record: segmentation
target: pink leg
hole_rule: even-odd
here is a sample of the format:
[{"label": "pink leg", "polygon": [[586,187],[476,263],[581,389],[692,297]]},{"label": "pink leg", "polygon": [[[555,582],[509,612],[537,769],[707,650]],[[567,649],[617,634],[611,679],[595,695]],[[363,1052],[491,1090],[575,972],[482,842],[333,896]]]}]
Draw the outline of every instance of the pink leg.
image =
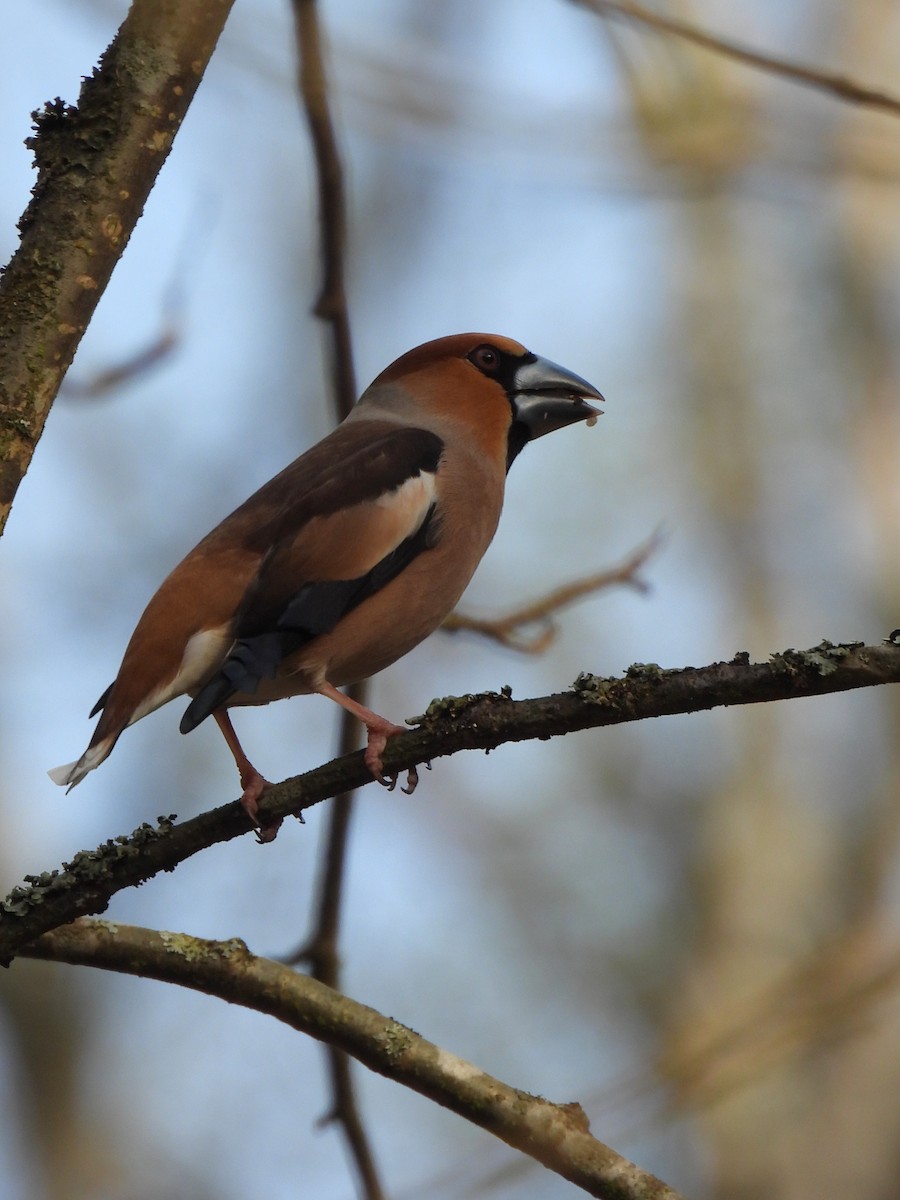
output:
[{"label": "pink leg", "polygon": [[231,751],[238,769],[243,790],[241,803],[257,831],[257,838],[262,843],[274,841],[282,822],[282,817],[268,824],[261,822],[258,807],[258,800],[271,784],[262,776],[250,762],[241,746],[226,709],[216,709],[213,715]]},{"label": "pink leg", "polygon": [[[389,738],[408,731],[405,727],[397,725],[350,698],[326,681],[316,689],[319,693],[331,699],[350,712],[366,725],[367,733],[367,746],[364,757],[366,765],[376,780],[391,791],[396,786],[398,775],[385,777],[382,761],[382,755]],[[415,767],[411,767],[407,774],[407,785],[400,790],[407,794],[413,794],[418,782],[418,775]]]}]

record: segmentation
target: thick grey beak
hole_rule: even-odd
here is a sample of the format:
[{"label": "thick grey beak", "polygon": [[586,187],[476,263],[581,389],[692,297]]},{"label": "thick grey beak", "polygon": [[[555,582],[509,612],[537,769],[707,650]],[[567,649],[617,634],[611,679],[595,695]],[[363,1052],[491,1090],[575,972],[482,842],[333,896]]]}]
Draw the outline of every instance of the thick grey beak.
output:
[{"label": "thick grey beak", "polygon": [[515,372],[512,399],[517,421],[527,427],[530,440],[579,421],[595,419],[603,413],[585,398],[604,402],[601,393],[585,380],[564,368],[546,359],[537,357],[521,365]]}]

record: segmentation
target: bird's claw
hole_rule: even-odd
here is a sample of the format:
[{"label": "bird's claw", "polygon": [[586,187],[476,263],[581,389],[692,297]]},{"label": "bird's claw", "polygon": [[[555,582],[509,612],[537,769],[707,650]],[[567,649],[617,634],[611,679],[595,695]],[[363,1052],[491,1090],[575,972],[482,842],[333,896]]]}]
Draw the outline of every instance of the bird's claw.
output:
[{"label": "bird's claw", "polygon": [[262,819],[259,812],[258,801],[267,789],[273,785],[254,770],[252,774],[243,774],[241,780],[243,791],[240,802],[255,829],[257,844],[267,844],[274,841],[283,822],[283,817],[278,817],[267,821]]},{"label": "bird's claw", "polygon": [[[365,756],[366,764],[377,782],[391,792],[397,787],[400,772],[396,772],[389,774],[385,773],[381,759],[382,746],[377,753],[371,754],[368,749]],[[406,785],[400,789],[404,794],[411,795],[415,790],[419,780],[416,767],[412,766],[407,772]]]},{"label": "bird's claw", "polygon": [[[368,742],[364,757],[365,763],[375,780],[390,791],[395,790],[398,782],[399,772],[385,773],[382,760],[382,755],[386,747],[388,738],[407,732],[403,727],[384,722],[384,727],[369,727]],[[416,767],[412,766],[407,772],[406,785],[400,789],[404,794],[411,795],[416,789],[419,779]],[[431,767],[430,762],[425,764],[430,771]]]},{"label": "bird's claw", "polygon": [[[417,769],[414,766],[408,769],[406,785],[399,788],[404,794],[409,795],[413,794],[418,784],[419,780]],[[397,786],[399,777],[399,773],[388,775],[381,773],[373,775],[377,782],[386,788],[390,792],[394,791]]]},{"label": "bird's claw", "polygon": [[412,795],[416,788],[419,782],[418,771],[414,764],[407,772],[407,778],[406,785],[400,789],[405,795]]},{"label": "bird's claw", "polygon": [[280,819],[271,824],[258,826],[254,831],[257,844],[263,845],[273,842],[276,838],[282,822]]}]

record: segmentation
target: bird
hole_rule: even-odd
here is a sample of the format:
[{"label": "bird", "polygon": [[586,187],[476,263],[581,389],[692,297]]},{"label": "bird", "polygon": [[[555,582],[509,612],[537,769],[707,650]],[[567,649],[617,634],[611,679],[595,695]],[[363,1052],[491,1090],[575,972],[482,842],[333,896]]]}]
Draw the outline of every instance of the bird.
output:
[{"label": "bird", "polygon": [[[378,375],[340,425],[266,483],[198,543],[164,580],[137,623],[117,675],[89,715],[101,714],[88,747],[76,761],[49,771],[52,780],[70,790],[107,758],[124,729],[178,696],[190,697],[179,727],[186,734],[212,715],[236,762],[242,789],[241,802],[261,841],[272,840],[281,821],[263,821],[257,802],[270,784],[245,755],[228,714],[231,708],[316,692],[355,715],[367,727],[366,766],[376,780],[393,788],[398,776],[385,777],[382,758],[388,739],[405,730],[338,689],[373,676],[403,656],[436,629],[456,605],[492,539],[500,519],[507,471],[528,442],[579,421],[595,424],[603,397],[588,381],[504,336],[469,332],[432,340],[405,353]],[[418,778],[411,770],[404,791],[412,792]]]}]

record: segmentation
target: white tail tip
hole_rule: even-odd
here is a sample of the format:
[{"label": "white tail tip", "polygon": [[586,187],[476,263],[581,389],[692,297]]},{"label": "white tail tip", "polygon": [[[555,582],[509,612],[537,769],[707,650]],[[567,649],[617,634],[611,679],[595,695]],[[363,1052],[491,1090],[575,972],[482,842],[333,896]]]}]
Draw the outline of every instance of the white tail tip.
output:
[{"label": "white tail tip", "polygon": [[58,785],[63,786],[70,784],[72,775],[73,776],[78,765],[79,760],[60,766],[51,769],[47,772],[52,781]]},{"label": "white tail tip", "polygon": [[70,790],[75,786],[92,770],[101,764],[111,751],[115,738],[109,737],[96,745],[88,748],[78,760],[49,770],[48,775],[53,782]]}]

